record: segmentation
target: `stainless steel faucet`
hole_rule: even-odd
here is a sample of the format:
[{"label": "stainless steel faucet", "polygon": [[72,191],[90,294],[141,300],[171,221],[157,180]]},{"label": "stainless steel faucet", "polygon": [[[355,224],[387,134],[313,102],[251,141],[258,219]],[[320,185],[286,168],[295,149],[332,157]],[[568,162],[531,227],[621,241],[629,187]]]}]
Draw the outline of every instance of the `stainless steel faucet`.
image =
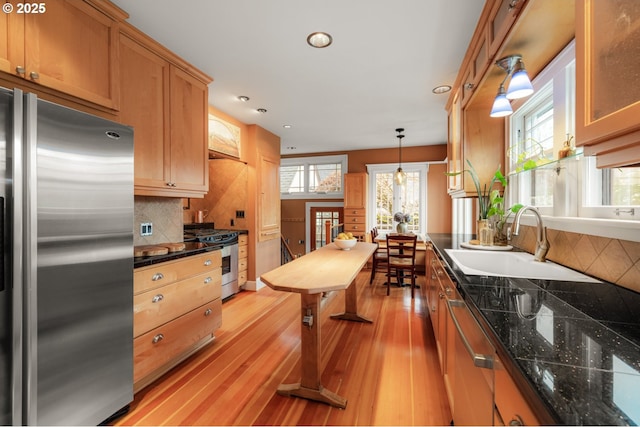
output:
[{"label": "stainless steel faucet", "polygon": [[550,245],[547,239],[546,228],[543,224],[542,218],[538,210],[532,206],[526,206],[517,211],[514,221],[514,229],[513,234],[517,236],[519,232],[520,222],[522,215],[526,210],[532,211],[535,215],[537,223],[537,237],[536,248],[534,258],[536,261],[545,262]]}]

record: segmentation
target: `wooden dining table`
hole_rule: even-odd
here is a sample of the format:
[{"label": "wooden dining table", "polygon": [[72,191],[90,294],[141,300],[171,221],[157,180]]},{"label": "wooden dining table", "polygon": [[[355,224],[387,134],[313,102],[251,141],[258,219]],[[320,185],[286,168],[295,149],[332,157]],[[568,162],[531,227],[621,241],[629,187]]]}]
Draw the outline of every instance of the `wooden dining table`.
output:
[{"label": "wooden dining table", "polygon": [[260,280],[274,290],[299,293],[301,297],[301,382],[292,384],[281,384],[276,392],[281,395],[300,397],[326,403],[339,408],[346,408],[347,399],[325,388],[321,385],[321,337],[319,319],[319,314],[321,299],[324,292],[345,290],[345,309],[343,313],[331,315],[332,319],[337,319],[371,323],[373,321],[358,312],[357,294],[355,278],[377,248],[373,243],[359,242],[349,250],[341,250],[333,242],[266,273],[260,276]]}]

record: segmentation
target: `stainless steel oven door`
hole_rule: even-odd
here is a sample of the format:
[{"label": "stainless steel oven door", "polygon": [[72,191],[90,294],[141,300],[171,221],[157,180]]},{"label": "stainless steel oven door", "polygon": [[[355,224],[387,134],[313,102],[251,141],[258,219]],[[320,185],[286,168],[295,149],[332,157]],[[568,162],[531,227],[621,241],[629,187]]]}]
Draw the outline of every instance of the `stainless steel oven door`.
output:
[{"label": "stainless steel oven door", "polygon": [[233,244],[231,245],[225,246],[221,249],[222,261],[222,298],[223,300],[232,296],[238,292],[238,244]]}]

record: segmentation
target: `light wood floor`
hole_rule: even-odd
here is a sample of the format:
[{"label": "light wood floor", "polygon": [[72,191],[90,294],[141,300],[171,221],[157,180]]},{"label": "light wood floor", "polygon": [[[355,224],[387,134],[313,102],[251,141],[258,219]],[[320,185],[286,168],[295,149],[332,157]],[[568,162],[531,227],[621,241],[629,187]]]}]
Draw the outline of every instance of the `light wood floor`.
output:
[{"label": "light wood floor", "polygon": [[[356,282],[360,312],[375,322],[369,324],[329,319],[329,314],[344,311],[344,292],[332,292],[325,298],[321,315],[322,362],[325,367],[321,384],[349,400],[345,410],[303,399],[276,395],[278,384],[298,382],[300,378],[300,295],[263,289],[257,292],[242,292],[223,305],[223,325],[216,333],[216,340],[175,368],[158,381],[137,393],[129,413],[116,421],[116,425],[433,425],[449,425],[451,417],[439,368],[432,330],[425,326],[425,310],[417,291],[415,300],[411,301],[409,288],[391,288],[391,295],[387,298],[383,274],[378,274],[373,286],[368,286],[370,270],[362,270]],[[419,276],[418,283],[424,283],[424,276]]]}]

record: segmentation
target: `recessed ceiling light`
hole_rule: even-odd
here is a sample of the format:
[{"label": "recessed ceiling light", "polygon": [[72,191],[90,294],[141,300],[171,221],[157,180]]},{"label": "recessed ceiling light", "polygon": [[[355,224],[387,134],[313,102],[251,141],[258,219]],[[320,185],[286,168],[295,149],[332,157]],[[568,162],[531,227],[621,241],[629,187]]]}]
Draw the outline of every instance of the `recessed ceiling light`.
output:
[{"label": "recessed ceiling light", "polygon": [[292,127],[292,125],[286,124],[282,126],[284,127],[283,128],[287,129],[291,129]]},{"label": "recessed ceiling light", "polygon": [[451,86],[447,85],[441,85],[432,89],[432,92],[435,94],[441,94],[449,92],[452,89]]},{"label": "recessed ceiling light", "polygon": [[251,99],[247,96],[238,96],[239,101],[247,102]]},{"label": "recessed ceiling light", "polygon": [[332,37],[328,33],[322,32],[315,32],[310,34],[307,38],[307,43],[311,46],[317,48],[324,48],[329,46],[332,42]]},{"label": "recessed ceiling light", "polygon": [[258,108],[256,111],[262,114],[266,113],[267,111],[266,109],[262,108]]}]

